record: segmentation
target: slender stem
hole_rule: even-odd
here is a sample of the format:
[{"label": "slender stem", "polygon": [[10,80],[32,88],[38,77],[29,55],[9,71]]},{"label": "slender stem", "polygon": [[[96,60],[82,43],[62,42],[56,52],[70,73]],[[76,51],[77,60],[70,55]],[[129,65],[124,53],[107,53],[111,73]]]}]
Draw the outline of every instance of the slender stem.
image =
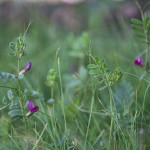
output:
[{"label": "slender stem", "polygon": [[113,128],[114,120],[114,116],[112,116],[111,119],[110,129],[109,134],[109,148],[108,149],[110,150],[111,148],[111,140]]},{"label": "slender stem", "polygon": [[[27,121],[25,112],[24,107],[22,95],[21,90],[21,84],[19,78],[18,81],[18,86],[20,101],[20,103],[23,114],[24,119],[25,133],[27,133]],[[20,60],[18,57],[18,74],[20,71]]]},{"label": "slender stem", "polygon": [[148,70],[149,68],[149,61],[148,63],[149,55],[149,44],[147,42],[147,48],[146,55],[145,66],[145,70]]},{"label": "slender stem", "polygon": [[11,126],[11,150],[12,150],[13,144],[12,138],[13,136],[12,123]]},{"label": "slender stem", "polygon": [[30,20],[28,25],[24,33],[23,38],[25,38],[25,36],[29,28],[32,23],[32,20]]},{"label": "slender stem", "polygon": [[123,73],[136,77],[141,79],[149,84],[150,84],[150,81],[149,81],[144,78],[145,74],[141,75],[143,76],[138,76],[138,75],[127,72],[123,72]]},{"label": "slender stem", "polygon": [[108,149],[111,149],[111,142],[113,129],[114,125],[115,116],[115,112],[114,108],[115,110],[114,105],[113,94],[111,89],[110,84],[108,80],[108,76],[106,72],[104,73],[105,75],[104,74],[105,78],[106,76],[105,83],[108,88],[110,99],[110,103],[109,101],[110,104],[111,116],[110,120],[111,119],[110,129],[109,134],[109,144],[108,147],[109,145]]},{"label": "slender stem", "polygon": [[57,121],[59,121],[57,119],[43,112],[39,110],[39,112]]},{"label": "slender stem", "polygon": [[53,98],[54,91],[53,93],[54,90],[54,87],[52,85],[51,90],[51,98]]},{"label": "slender stem", "polygon": [[[113,125],[114,125],[114,111],[113,111],[113,102],[112,102],[112,98],[110,94],[110,108],[111,108],[111,113],[112,113],[112,116],[111,116],[111,125],[110,125],[110,132],[109,132],[109,150],[111,146],[111,137],[112,137]],[[111,93],[110,93],[111,94]]]},{"label": "slender stem", "polygon": [[[86,146],[87,140],[89,134],[89,130],[91,122],[92,115],[94,104],[94,95],[95,91],[94,86],[93,78],[91,78],[92,88],[92,98],[91,102],[90,113],[88,121],[88,124],[86,134],[84,145],[84,148],[82,149],[86,150]],[[91,58],[90,56],[92,56],[91,53],[91,42],[89,45],[89,50],[88,48],[89,51],[89,63],[91,63]],[[92,57],[92,59],[93,58],[95,57]]]},{"label": "slender stem", "polygon": [[84,144],[84,150],[86,150],[86,145],[89,132],[90,125],[91,123],[92,113],[94,105],[94,89],[92,89],[92,98],[90,110],[90,115],[89,116],[87,130]]},{"label": "slender stem", "polygon": [[[64,97],[63,92],[62,81],[61,76],[60,63],[59,56],[58,59],[58,68],[59,78],[60,86],[61,100],[62,100],[61,105],[63,113],[64,120],[65,128],[65,134],[67,131],[67,124],[66,120],[65,107]],[[66,148],[67,144],[64,144],[64,150]],[[68,142],[67,138],[66,137],[66,142]]]},{"label": "slender stem", "polygon": [[0,85],[0,87],[4,88],[8,88],[14,90],[19,90],[16,88],[8,86]]},{"label": "slender stem", "polygon": [[58,57],[58,66],[59,76],[60,84],[60,88],[62,101],[63,106],[62,104],[64,118],[65,126],[65,130],[67,131],[66,117],[65,113],[64,104],[64,97],[62,89],[62,82],[60,70],[60,62]]}]

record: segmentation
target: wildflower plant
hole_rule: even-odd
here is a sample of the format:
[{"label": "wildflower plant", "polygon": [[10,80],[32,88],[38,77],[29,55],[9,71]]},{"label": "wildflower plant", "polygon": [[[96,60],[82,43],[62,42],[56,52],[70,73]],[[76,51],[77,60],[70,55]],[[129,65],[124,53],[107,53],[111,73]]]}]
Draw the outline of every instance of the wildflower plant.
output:
[{"label": "wildflower plant", "polygon": [[[9,106],[9,111],[8,113],[12,122],[22,119],[24,122],[25,134],[27,131],[27,117],[31,116],[33,113],[38,111],[39,109],[39,107],[34,105],[33,101],[28,102],[27,98],[25,97],[27,97],[22,87],[21,83],[24,77],[24,75],[23,74],[27,72],[31,69],[32,63],[30,62],[29,61],[24,69],[20,69],[22,68],[21,62],[20,64],[22,57],[23,57],[27,55],[26,45],[24,36],[22,37],[18,37],[16,41],[17,42],[11,42],[9,46],[11,51],[9,54],[10,56],[14,56],[16,58],[17,66],[17,70],[16,74],[12,74],[3,72],[0,72],[0,77],[5,79],[3,80],[7,81],[10,77],[10,79],[17,83],[17,87],[10,87],[4,86],[2,85],[1,87],[10,89],[7,91],[8,98],[11,102],[11,104]],[[27,111],[25,110],[27,109],[26,105],[27,101],[28,103],[28,108],[29,112],[26,114]]]},{"label": "wildflower plant", "polygon": [[[133,36],[135,40],[137,43],[138,44],[143,48],[141,49],[145,49],[145,63],[144,61],[145,70],[149,70],[149,62],[148,60],[150,48],[150,19],[145,12],[144,14],[143,11],[140,5],[137,2],[137,5],[141,13],[141,15],[142,19],[138,19],[134,18],[131,19],[131,25],[133,32]],[[136,61],[135,60],[135,65],[141,66],[143,65],[143,61],[140,55]]]},{"label": "wildflower plant", "polygon": [[102,60],[97,57],[95,57],[90,54],[89,56],[92,57],[93,61],[94,59],[94,63],[92,63],[87,66],[89,70],[89,74],[95,77],[100,77],[102,78],[102,82],[103,80],[106,84],[107,82],[109,86],[116,82],[122,77],[123,73],[120,68],[116,68],[112,71],[110,71],[110,69],[108,67],[106,60],[102,59]]},{"label": "wildflower plant", "polygon": [[[10,45],[10,49],[14,52],[10,53],[15,57],[16,57],[18,64],[17,68],[18,70],[18,75],[21,75],[22,74],[22,70],[20,73],[20,61],[22,57],[26,55],[26,46],[24,37],[19,37],[16,42],[16,43],[11,42]],[[21,118],[25,119],[24,120],[25,128],[25,132],[27,129],[27,121],[25,113],[24,100],[22,93],[21,85],[21,81],[20,78],[16,77],[17,78],[18,86],[18,91],[17,96],[18,94],[18,101],[16,102],[19,102],[21,110],[21,114],[19,114]],[[12,105],[11,111],[14,111],[13,108],[14,110],[14,106]],[[15,117],[17,116],[12,116]]]},{"label": "wildflower plant", "polygon": [[[70,46],[73,45],[73,50],[69,53],[65,53],[65,57],[64,61],[70,66],[75,65],[75,70],[70,73],[68,68],[62,63],[63,59],[63,56],[59,57],[59,48],[56,54],[57,62],[52,60],[50,61],[53,63],[57,63],[57,67],[55,69],[51,68],[48,72],[45,83],[50,89],[43,89],[47,96],[49,93],[50,99],[45,103],[36,102],[37,99],[43,101],[44,96],[37,91],[23,88],[24,79],[26,75],[32,73],[32,65],[34,66],[30,60],[22,64],[22,58],[27,55],[27,48],[24,36],[19,38],[14,42],[10,42],[10,56],[14,56],[17,68],[15,73],[0,72],[0,78],[4,79],[4,85],[0,85],[1,88],[7,89],[7,96],[2,97],[2,100],[9,111],[8,114],[10,116],[11,124],[18,121],[23,122],[25,133],[27,133],[22,139],[26,146],[25,149],[52,149],[56,150],[77,149],[85,150],[90,149],[106,149],[110,150],[123,149],[143,149],[149,144],[145,144],[144,132],[145,132],[144,124],[149,121],[144,115],[144,110],[146,98],[150,85],[148,78],[149,67],[149,63],[150,23],[149,19],[142,12],[142,20],[138,19],[131,19],[131,24],[134,33],[134,37],[143,46],[142,51],[132,59],[130,63],[134,70],[141,70],[144,72],[141,76],[126,72],[118,65],[111,68],[107,60],[102,57],[97,57],[92,54],[91,41],[88,33],[82,34],[78,40],[71,40]],[[12,128],[9,135],[11,140],[12,150],[13,148],[13,143],[15,143],[14,147],[20,146],[17,141],[21,134],[15,136]],[[140,99],[139,96],[139,91],[143,81],[148,83],[144,95],[144,101],[142,92]],[[78,65],[73,64],[72,60],[68,62],[70,56],[79,61]],[[130,82],[130,78],[125,79],[125,74],[134,76],[134,80]],[[12,86],[6,86],[6,83],[9,79],[13,82]],[[134,83],[135,77],[139,79],[139,85],[136,81],[135,87],[131,84]],[[45,51],[41,53],[43,56],[50,53]],[[30,124],[34,124],[34,128],[29,128],[29,120]],[[37,124],[32,118],[34,115],[38,122]],[[63,73],[63,68],[68,69],[67,73]],[[11,103],[7,105],[6,101],[7,97]],[[82,50],[81,44],[85,48]],[[132,69],[127,66],[127,70]],[[88,51],[86,55],[84,50]],[[87,64],[87,55],[89,60]],[[44,114],[44,118],[40,116]],[[41,57],[45,60],[46,57]],[[126,60],[126,56],[123,60]],[[123,41],[120,45],[125,42]],[[24,138],[26,135],[27,139]]]}]

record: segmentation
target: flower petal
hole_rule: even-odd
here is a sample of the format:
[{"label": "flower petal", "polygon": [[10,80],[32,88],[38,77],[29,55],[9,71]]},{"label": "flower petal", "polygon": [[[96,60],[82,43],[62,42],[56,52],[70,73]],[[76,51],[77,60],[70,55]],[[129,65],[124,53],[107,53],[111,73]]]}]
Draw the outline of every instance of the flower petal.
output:
[{"label": "flower petal", "polygon": [[32,110],[32,112],[35,112],[39,111],[39,107],[37,106],[35,106]]},{"label": "flower petal", "polygon": [[32,112],[33,107],[34,109],[34,104],[32,100],[31,100],[28,105],[28,110]]},{"label": "flower petal", "polygon": [[141,56],[138,56],[138,59],[137,59],[140,64],[143,65],[143,60]]},{"label": "flower petal", "polygon": [[25,69],[25,72],[29,71],[27,70],[31,70],[30,69],[32,65],[31,61],[30,63],[29,61]]},{"label": "flower petal", "polygon": [[138,56],[138,60],[137,58],[134,62],[135,65],[139,66],[143,66],[143,60],[141,56]]}]

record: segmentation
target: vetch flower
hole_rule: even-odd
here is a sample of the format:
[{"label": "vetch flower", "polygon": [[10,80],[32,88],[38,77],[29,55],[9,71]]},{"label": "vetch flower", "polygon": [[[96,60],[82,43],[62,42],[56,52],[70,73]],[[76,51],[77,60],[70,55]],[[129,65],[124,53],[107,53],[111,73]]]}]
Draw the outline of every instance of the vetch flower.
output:
[{"label": "vetch flower", "polygon": [[140,66],[142,67],[143,65],[143,60],[141,56],[138,56],[138,57],[134,62],[135,65]]},{"label": "vetch flower", "polygon": [[28,108],[30,112],[36,112],[40,109],[39,108],[38,106],[34,106],[34,104],[32,100],[31,100],[28,105]]},{"label": "vetch flower", "polygon": [[27,65],[25,68],[26,69],[24,69],[20,72],[19,72],[18,76],[19,76],[24,73],[30,70],[30,69],[32,65],[31,61],[30,63],[29,61]]},{"label": "vetch flower", "polygon": [[38,106],[34,106],[34,104],[32,100],[31,100],[28,105],[28,108],[29,112],[25,115],[28,117],[29,117],[34,113],[39,111],[39,107]]}]

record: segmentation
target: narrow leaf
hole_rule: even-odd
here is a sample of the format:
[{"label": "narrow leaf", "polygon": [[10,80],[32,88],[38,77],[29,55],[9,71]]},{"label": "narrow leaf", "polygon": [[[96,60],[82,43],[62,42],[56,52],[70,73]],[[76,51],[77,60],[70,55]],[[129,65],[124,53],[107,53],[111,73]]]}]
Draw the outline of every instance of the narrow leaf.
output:
[{"label": "narrow leaf", "polygon": [[12,117],[16,116],[17,115],[22,115],[22,111],[20,110],[12,110],[8,112],[8,115]]},{"label": "narrow leaf", "polygon": [[91,75],[96,75],[100,74],[100,71],[98,70],[90,70],[89,73]]},{"label": "narrow leaf", "polygon": [[144,30],[143,26],[135,24],[131,24],[131,27],[134,29],[142,31],[144,34]]},{"label": "narrow leaf", "polygon": [[7,97],[8,95],[9,100],[12,100],[13,97],[12,90],[8,90],[7,93]]},{"label": "narrow leaf", "polygon": [[132,18],[131,21],[132,23],[140,25],[143,25],[143,21],[142,21],[138,19]]},{"label": "narrow leaf", "polygon": [[145,37],[143,35],[139,35],[137,34],[132,36],[136,39],[144,39],[142,40],[146,42]]},{"label": "narrow leaf", "polygon": [[95,68],[96,65],[94,64],[90,64],[86,67],[89,69],[91,69]]},{"label": "narrow leaf", "polygon": [[11,118],[11,122],[15,122],[15,121],[23,119],[23,116],[21,115],[17,115]]},{"label": "narrow leaf", "polygon": [[145,33],[142,31],[135,29],[133,29],[133,33],[145,36]]}]

